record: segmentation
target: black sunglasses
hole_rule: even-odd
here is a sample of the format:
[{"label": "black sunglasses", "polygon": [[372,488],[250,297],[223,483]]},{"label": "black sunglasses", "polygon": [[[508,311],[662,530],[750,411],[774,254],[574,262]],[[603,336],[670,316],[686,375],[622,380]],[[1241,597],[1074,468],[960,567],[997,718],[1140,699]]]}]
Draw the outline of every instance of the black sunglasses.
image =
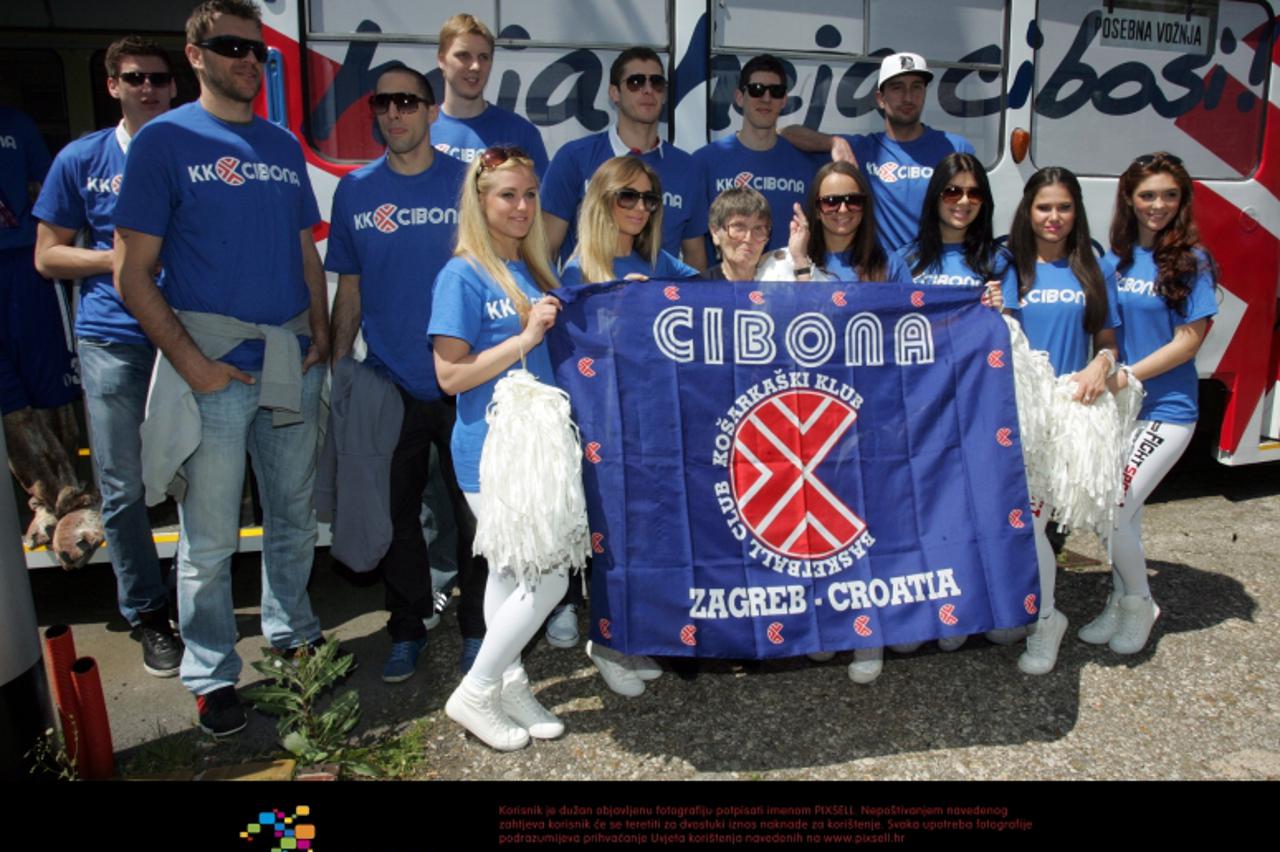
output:
[{"label": "black sunglasses", "polygon": [[781,99],[785,97],[787,93],[787,88],[785,84],[765,84],[757,82],[749,82],[740,87],[751,98],[762,98],[766,92],[774,99]]},{"label": "black sunglasses", "polygon": [[116,78],[133,87],[141,87],[148,80],[156,89],[167,86],[173,81],[173,74],[169,72],[151,72],[129,71],[117,74]]},{"label": "black sunglasses", "polygon": [[196,46],[210,50],[219,55],[237,59],[243,58],[251,53],[261,63],[265,63],[268,56],[268,50],[266,45],[262,40],[247,39],[230,35],[220,35],[198,42]]},{"label": "black sunglasses", "polygon": [[662,198],[658,193],[650,191],[643,192],[630,188],[623,188],[614,191],[614,196],[618,205],[624,209],[634,209],[638,203],[643,202],[644,208],[647,212],[652,213],[658,210],[662,203]]},{"label": "black sunglasses", "polygon": [[435,105],[433,100],[414,93],[397,92],[371,94],[368,100],[371,108],[377,116],[386,114],[393,103],[400,114],[412,114],[417,112],[420,104]]},{"label": "black sunglasses", "polygon": [[847,206],[851,210],[863,210],[866,200],[866,195],[862,193],[850,193],[838,195],[825,195],[818,197],[817,202],[821,211],[825,213],[835,213],[843,206]]},{"label": "black sunglasses", "polygon": [[1142,155],[1134,159],[1133,163],[1141,168],[1145,168],[1150,166],[1157,162],[1162,162],[1177,167],[1183,166],[1183,161],[1175,155],[1165,152],[1157,152],[1150,154]]},{"label": "black sunglasses", "polygon": [[634,92],[638,92],[642,90],[647,82],[655,93],[661,93],[665,90],[667,83],[666,78],[660,74],[651,74],[647,75],[638,73],[627,76],[623,81],[629,91]]}]

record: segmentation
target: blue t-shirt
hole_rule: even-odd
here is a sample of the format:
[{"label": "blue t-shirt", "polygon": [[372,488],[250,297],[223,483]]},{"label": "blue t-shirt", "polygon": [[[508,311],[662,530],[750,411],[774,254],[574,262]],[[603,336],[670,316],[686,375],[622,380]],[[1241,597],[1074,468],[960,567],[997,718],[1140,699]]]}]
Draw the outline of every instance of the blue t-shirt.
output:
[{"label": "blue t-shirt", "polygon": [[490,146],[516,147],[528,154],[535,164],[535,172],[540,181],[544,176],[549,163],[544,143],[537,128],[524,117],[490,104],[481,114],[472,118],[455,118],[446,114],[442,107],[439,111],[437,120],[431,125],[430,135],[433,146],[438,150],[465,163],[471,163],[481,151]]},{"label": "blue t-shirt", "polygon": [[[863,281],[855,268],[850,262],[850,255],[846,253],[827,252],[825,262],[822,266],[823,270],[837,280],[852,282],[858,282]],[[886,265],[885,282],[908,282],[912,280],[909,270],[896,255],[890,254]]]},{"label": "blue t-shirt", "polygon": [[[694,268],[684,263],[664,250],[660,250],[655,265],[651,266],[645,258],[636,252],[626,257],[615,258],[612,269],[616,280],[624,279],[628,274],[639,274],[661,280],[699,277],[700,273]],[[581,284],[583,280],[579,257],[574,256],[566,265],[561,275],[561,284],[565,286]]]},{"label": "blue t-shirt", "polygon": [[329,271],[360,276],[360,305],[363,333],[368,349],[367,364],[383,369],[396,384],[418,400],[431,401],[443,396],[436,382],[433,357],[425,332],[431,316],[431,293],[436,276],[450,259],[456,235],[457,203],[467,167],[452,157],[436,155],[429,169],[411,177],[392,171],[385,156],[344,177],[335,191],[325,266]]},{"label": "blue t-shirt", "polygon": [[[471,266],[466,259],[455,257],[449,261],[436,279],[428,335],[453,337],[467,342],[473,353],[483,352],[520,333],[522,329],[517,311],[500,287],[483,272]],[[488,426],[484,416],[496,384],[502,376],[521,365],[517,363],[497,377],[458,395],[456,420],[451,439],[452,458],[459,487],[466,493],[478,493],[480,457]],[[527,369],[543,383],[554,386],[555,382],[547,347],[544,342],[526,354]],[[521,290],[535,303],[543,297],[523,261],[507,261],[508,266]]]},{"label": "blue t-shirt", "polygon": [[[991,274],[990,279],[984,279],[968,266],[963,244],[944,244],[939,258],[934,265],[917,275],[913,275],[910,280],[919,285],[948,286],[984,288],[988,280],[1000,280],[1002,293],[1011,279],[1016,289],[1016,275],[1010,255],[1002,249],[996,249],[990,262]],[[914,269],[917,248],[914,242],[896,250],[893,254],[909,272]]]},{"label": "blue t-shirt", "polygon": [[[122,181],[126,157],[117,135],[117,128],[113,127],[89,134],[67,145],[56,157],[33,209],[35,218],[60,228],[87,232],[87,247],[94,250],[111,250],[114,242],[114,228],[111,218]],[[75,323],[77,337],[129,344],[149,344],[147,337],[134,317],[128,312],[114,286],[112,273],[83,278],[80,287],[80,300]]]},{"label": "blue t-shirt", "polygon": [[[1085,295],[1066,258],[1052,263],[1037,263],[1035,280],[1031,290],[1020,300],[1018,296],[1017,275],[1006,277],[1002,292],[1005,308],[1016,311],[1032,349],[1046,351],[1056,375],[1069,375],[1082,369],[1089,362],[1092,340],[1083,325],[1085,310]],[[1117,307],[1116,277],[1114,267],[1105,258],[1098,262],[1105,280],[1108,306],[1103,328],[1119,328],[1122,322]]]},{"label": "blue t-shirt", "polygon": [[758,190],[769,203],[772,219],[772,230],[766,252],[787,246],[794,203],[805,204],[810,181],[828,157],[802,153],[783,137],[778,136],[776,145],[769,151],[757,151],[744,146],[735,134],[710,143],[693,154],[694,159],[703,170],[708,207],[724,189],[745,186]]},{"label": "blue t-shirt", "polygon": [[925,201],[926,190],[936,165],[951,152],[974,153],[974,147],[961,135],[935,130],[926,126],[920,138],[907,142],[899,142],[888,138],[884,132],[843,137],[848,141],[859,164],[867,178],[875,201],[878,234],[885,251],[892,251],[915,240],[918,236],[920,215]]},{"label": "blue t-shirt", "polygon": [[[253,323],[281,325],[310,306],[310,297],[302,267],[300,232],[321,221],[299,143],[291,133],[256,116],[247,125],[220,121],[195,102],[169,111],[147,123],[132,141],[112,223],[117,226],[164,238],[161,256],[166,299],[174,309],[222,314]],[[263,341],[246,341],[222,359],[244,370],[261,369]]]},{"label": "blue t-shirt", "polygon": [[[1214,283],[1207,257],[1198,252],[1199,269],[1191,285],[1191,290],[1181,312],[1175,311],[1153,289],[1158,272],[1150,249],[1134,247],[1132,266],[1118,274],[1118,306],[1123,325],[1120,341],[1121,361],[1132,365],[1172,341],[1176,327],[1216,315],[1217,311]],[[1143,381],[1146,394],[1139,419],[1178,423],[1194,423],[1198,418],[1198,375],[1193,359],[1159,375]],[[1106,258],[1117,266],[1120,260],[1110,252]]]},{"label": "blue t-shirt", "polygon": [[[664,198],[662,248],[675,256],[680,256],[682,240],[703,237],[707,232],[707,201],[701,171],[691,155],[663,141],[658,149],[638,156],[659,174]],[[562,261],[567,261],[576,245],[576,221],[579,207],[590,179],[600,165],[616,156],[609,131],[569,142],[557,151],[548,169],[542,192],[542,209],[568,222],[570,227],[560,253]]]},{"label": "blue t-shirt", "polygon": [[29,182],[42,182],[50,166],[50,155],[36,125],[26,114],[0,105],[0,251],[34,245],[36,237],[36,222],[32,215],[28,187]]}]

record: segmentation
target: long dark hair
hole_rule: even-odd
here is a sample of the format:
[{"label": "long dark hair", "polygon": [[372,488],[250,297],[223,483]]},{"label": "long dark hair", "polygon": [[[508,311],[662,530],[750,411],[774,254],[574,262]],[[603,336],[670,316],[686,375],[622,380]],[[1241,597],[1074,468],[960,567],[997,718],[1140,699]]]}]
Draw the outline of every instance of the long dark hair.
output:
[{"label": "long dark hair", "polygon": [[1167,174],[1173,178],[1181,194],[1178,213],[1157,235],[1152,250],[1157,272],[1154,290],[1174,310],[1183,314],[1194,278],[1203,266],[1211,270],[1216,279],[1216,267],[1208,253],[1202,248],[1192,211],[1192,182],[1182,162],[1165,151],[1136,158],[1120,177],[1110,232],[1111,247],[1118,259],[1118,271],[1125,272],[1132,266],[1139,234],[1138,223],[1132,200],[1139,185],[1151,175]]},{"label": "long dark hair", "polygon": [[865,200],[861,220],[848,253],[851,266],[856,269],[862,281],[884,281],[887,273],[888,256],[878,242],[875,221],[874,201],[866,181],[858,167],[845,161],[835,161],[824,164],[817,172],[810,184],[806,208],[810,234],[809,254],[814,263],[821,265],[825,260],[828,250],[817,202],[822,184],[829,175],[836,173],[852,177]]},{"label": "long dark hair", "polygon": [[1085,295],[1084,328],[1091,336],[1101,330],[1108,314],[1108,298],[1104,278],[1093,249],[1079,181],[1072,172],[1062,167],[1047,167],[1035,172],[1025,185],[1022,198],[1016,210],[1010,227],[1009,244],[1019,282],[1018,292],[1020,299],[1034,287],[1038,254],[1035,235],[1031,225],[1031,209],[1038,192],[1047,187],[1058,184],[1068,189],[1074,208],[1074,224],[1065,241],[1065,256]]},{"label": "long dark hair", "polygon": [[944,188],[951,184],[957,174],[966,173],[973,175],[982,199],[975,218],[965,231],[963,241],[966,265],[983,281],[993,278],[992,261],[995,250],[993,219],[993,200],[987,173],[977,158],[968,153],[956,152],[947,156],[936,166],[926,191],[926,200],[921,215],[918,239],[908,258],[914,276],[939,266],[943,250],[939,209],[940,197]]}]

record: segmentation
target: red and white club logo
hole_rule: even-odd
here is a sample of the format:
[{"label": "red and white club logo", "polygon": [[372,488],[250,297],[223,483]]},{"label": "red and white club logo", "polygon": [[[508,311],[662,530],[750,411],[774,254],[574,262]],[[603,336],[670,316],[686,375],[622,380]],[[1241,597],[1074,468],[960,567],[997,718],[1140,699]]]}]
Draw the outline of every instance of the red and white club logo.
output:
[{"label": "red and white club logo", "polygon": [[604,538],[603,533],[595,532],[590,535],[591,544],[593,552],[600,554],[604,553],[604,549],[602,543]]},{"label": "red and white club logo", "polygon": [[696,646],[696,626],[692,624],[688,624],[683,627],[680,632],[680,639],[682,643],[688,646]]},{"label": "red and white club logo", "polygon": [[866,530],[866,524],[818,477],[817,470],[857,420],[856,410],[830,394],[807,389],[786,391],[766,398],[749,411],[738,424],[730,458],[731,488],[742,520],[762,544],[785,556],[797,559],[820,559],[847,548]]},{"label": "red and white club logo", "polygon": [[1032,594],[1028,594],[1024,599],[1024,609],[1029,614],[1035,614],[1038,610],[1036,603],[1036,595]]},{"label": "red and white club logo", "polygon": [[768,627],[766,633],[768,640],[774,644],[781,644],[785,641],[782,635],[783,624],[779,622],[773,622]]},{"label": "red and white club logo", "polygon": [[393,233],[399,228],[398,224],[393,217],[398,209],[396,205],[390,203],[386,203],[379,206],[374,212],[373,220],[376,228],[383,233]]},{"label": "red and white club logo", "polygon": [[754,304],[758,305],[762,305],[765,300],[763,293],[760,291],[751,291],[748,296],[749,300]]},{"label": "red and white club logo", "polygon": [[866,615],[860,615],[854,620],[853,627],[854,631],[860,636],[864,637],[868,637],[872,635],[873,631],[870,625],[870,618]]},{"label": "red and white club logo", "polygon": [[663,289],[664,297],[671,301],[678,301],[680,297],[678,287],[674,285],[669,285]]},{"label": "red and white club logo", "polygon": [[578,360],[577,368],[581,375],[588,378],[595,377],[596,373],[593,369],[594,360],[589,357],[584,357]]},{"label": "red and white club logo", "polygon": [[999,445],[1003,447],[1010,447],[1014,444],[1011,438],[1012,430],[1007,427],[1002,427],[996,431],[996,440]]},{"label": "red and white club logo", "polygon": [[1022,513],[1021,509],[1014,509],[1009,513],[1008,518],[1009,524],[1016,529],[1021,529],[1025,527],[1025,523],[1022,519]]},{"label": "red and white club logo", "polygon": [[923,307],[924,303],[924,292],[917,290],[912,293],[910,297],[911,304],[916,307]]},{"label": "red and white club logo", "polygon": [[847,305],[846,296],[844,291],[834,291],[831,296],[831,300],[836,306],[843,307]]},{"label": "red and white club logo", "polygon": [[900,165],[895,162],[889,162],[879,166],[876,172],[879,178],[886,183],[893,183],[897,181],[898,177],[896,173]]},{"label": "red and white club logo", "polygon": [[584,453],[587,460],[593,463],[599,463],[601,458],[598,452],[602,446],[597,442],[589,442],[584,449]]},{"label": "red and white club logo", "polygon": [[995,368],[1000,368],[1004,367],[1004,354],[1003,350],[992,350],[987,357],[987,362],[990,367]]},{"label": "red and white club logo", "polygon": [[239,186],[245,183],[245,178],[236,170],[241,163],[236,157],[226,156],[217,160],[215,164],[215,172],[218,178],[230,186]]},{"label": "red and white club logo", "polygon": [[941,606],[938,613],[939,618],[942,623],[949,626],[953,626],[958,623],[958,619],[954,614],[955,606],[949,603]]},{"label": "red and white club logo", "polygon": [[754,177],[752,173],[744,171],[736,175],[733,181],[735,187],[738,188],[749,187]]},{"label": "red and white club logo", "polygon": [[608,639],[612,638],[610,627],[610,621],[605,618],[601,618],[598,623],[599,632],[603,638]]},{"label": "red and white club logo", "polygon": [[113,194],[118,194],[122,183],[122,174],[118,174],[112,177],[110,184],[110,189]]}]

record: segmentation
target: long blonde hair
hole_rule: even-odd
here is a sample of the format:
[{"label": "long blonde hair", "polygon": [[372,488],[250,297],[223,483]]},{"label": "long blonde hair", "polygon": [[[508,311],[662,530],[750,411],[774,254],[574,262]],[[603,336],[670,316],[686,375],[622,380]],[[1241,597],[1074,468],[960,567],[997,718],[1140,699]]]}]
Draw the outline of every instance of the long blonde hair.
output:
[{"label": "long blonde hair", "polygon": [[[509,148],[508,160],[492,168],[482,168],[482,157],[477,157],[468,168],[459,199],[458,230],[454,255],[465,259],[474,268],[487,274],[500,288],[517,311],[522,323],[526,320],[531,306],[529,299],[518,286],[507,265],[495,249],[480,198],[491,189],[496,173],[516,168],[526,168],[536,178],[533,161],[521,152]],[[530,232],[520,241],[519,256],[529,269],[535,283],[541,291],[546,292],[559,287],[559,282],[549,263],[550,252],[544,229],[539,195],[535,200],[534,214]]]},{"label": "long blonde hair", "polygon": [[[614,193],[624,188],[641,175],[647,176],[651,184],[651,190],[661,197],[662,193],[660,176],[647,164],[633,155],[611,158],[599,167],[590,180],[579,214],[577,228],[579,241],[573,255],[579,260],[584,282],[602,282],[616,279],[613,268],[620,231],[613,217]],[[655,266],[661,246],[663,208],[660,204],[650,217],[642,233],[635,238],[633,249],[647,260],[651,267]]]}]

